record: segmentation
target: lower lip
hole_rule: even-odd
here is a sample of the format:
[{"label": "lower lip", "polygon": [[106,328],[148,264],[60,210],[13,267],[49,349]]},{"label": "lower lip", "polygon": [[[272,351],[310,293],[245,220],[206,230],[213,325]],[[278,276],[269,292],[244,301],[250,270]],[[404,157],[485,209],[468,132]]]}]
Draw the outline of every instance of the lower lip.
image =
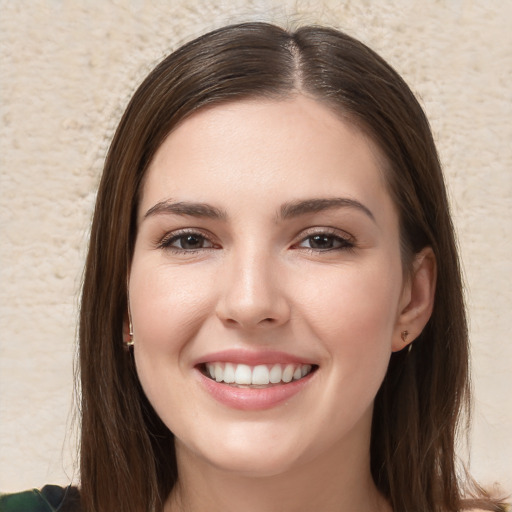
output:
[{"label": "lower lip", "polygon": [[310,381],[315,372],[309,374],[299,380],[272,386],[265,388],[240,388],[223,383],[220,383],[207,377],[198,370],[201,383],[210,395],[219,402],[231,408],[242,410],[265,410],[276,406],[282,404],[301,391]]}]

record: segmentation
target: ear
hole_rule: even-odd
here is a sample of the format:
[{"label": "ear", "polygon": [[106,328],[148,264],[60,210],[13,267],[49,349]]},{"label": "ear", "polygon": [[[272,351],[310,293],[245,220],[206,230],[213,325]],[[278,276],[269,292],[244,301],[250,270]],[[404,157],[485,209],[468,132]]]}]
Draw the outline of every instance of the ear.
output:
[{"label": "ear", "polygon": [[399,309],[398,316],[393,335],[392,348],[394,352],[401,350],[415,340],[420,334],[430,318],[433,309],[436,285],[437,269],[435,255],[430,247],[427,247],[415,255],[410,276],[403,289]]}]

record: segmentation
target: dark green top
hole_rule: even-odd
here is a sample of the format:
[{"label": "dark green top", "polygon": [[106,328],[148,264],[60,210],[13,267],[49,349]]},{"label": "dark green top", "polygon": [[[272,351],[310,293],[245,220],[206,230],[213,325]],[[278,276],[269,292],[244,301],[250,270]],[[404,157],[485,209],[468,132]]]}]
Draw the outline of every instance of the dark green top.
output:
[{"label": "dark green top", "polygon": [[64,488],[54,485],[46,485],[41,490],[35,489],[18,493],[10,494],[0,494],[0,512],[80,512],[79,493],[78,489],[70,486]]}]

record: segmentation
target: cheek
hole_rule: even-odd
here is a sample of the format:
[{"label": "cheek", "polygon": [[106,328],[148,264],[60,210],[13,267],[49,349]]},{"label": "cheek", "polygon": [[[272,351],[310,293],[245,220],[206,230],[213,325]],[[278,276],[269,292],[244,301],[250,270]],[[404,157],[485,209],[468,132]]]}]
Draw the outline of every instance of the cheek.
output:
[{"label": "cheek", "polygon": [[370,410],[388,368],[392,345],[392,339],[401,287],[401,269],[391,270],[388,263],[389,272],[385,273],[382,265],[357,266],[352,269],[345,267],[336,273],[332,272],[320,287],[320,278],[309,280],[309,301],[304,295],[303,310],[308,319],[307,324],[313,332],[314,338],[321,340],[326,354],[322,385],[326,397],[331,397],[333,406],[330,419],[339,431],[349,428]]},{"label": "cheek", "polygon": [[166,422],[166,411],[176,410],[186,398],[186,393],[178,395],[172,393],[172,389],[181,389],[180,383],[188,371],[183,362],[187,360],[186,354],[193,346],[193,340],[211,311],[212,303],[212,287],[208,285],[208,274],[197,269],[174,268],[166,265],[142,264],[134,259],[130,281],[130,303],[135,344],[134,353],[137,372],[142,386],[151,403]]},{"label": "cheek", "polygon": [[379,341],[375,338],[390,339],[397,316],[401,289],[401,270],[398,265],[395,270],[389,263],[390,259],[384,261],[382,266],[377,261],[373,264],[348,266],[328,272],[309,273],[302,280],[302,286],[297,287],[295,295],[300,296],[304,313],[311,319],[311,323],[327,335],[336,337],[340,333],[351,334],[351,338],[357,338],[360,343]]},{"label": "cheek", "polygon": [[158,414],[170,429],[176,420],[171,413],[186,406],[189,413],[193,414],[194,400],[182,383],[187,374],[187,369],[183,362],[187,360],[186,354],[193,344],[194,338],[210,313],[212,305],[212,292],[208,282],[208,275],[196,269],[192,271],[182,268],[175,268],[148,261],[134,260],[129,287],[131,312],[135,342],[134,355],[138,377],[146,395]]},{"label": "cheek", "polygon": [[150,346],[155,349],[168,350],[172,347],[175,349],[193,335],[194,331],[200,327],[202,319],[208,315],[213,299],[210,272],[202,271],[198,268],[194,269],[175,268],[162,265],[156,267],[149,265],[133,265],[134,270],[130,278],[130,303],[135,338],[143,347]]},{"label": "cheek", "polygon": [[309,275],[300,295],[303,317],[307,319],[304,327],[311,330],[313,337],[322,341],[326,355],[326,362],[335,374],[337,383],[350,384],[351,389],[357,394],[357,390],[371,400],[385,375],[391,353],[393,336],[401,290],[401,268],[397,264],[395,269],[389,264],[390,260],[384,259],[368,265],[347,266],[325,274]]}]

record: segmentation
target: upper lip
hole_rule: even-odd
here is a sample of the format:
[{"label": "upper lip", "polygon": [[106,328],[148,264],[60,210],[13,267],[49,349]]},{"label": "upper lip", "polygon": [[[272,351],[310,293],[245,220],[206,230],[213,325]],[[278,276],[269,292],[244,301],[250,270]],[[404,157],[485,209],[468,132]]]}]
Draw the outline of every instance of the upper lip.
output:
[{"label": "upper lip", "polygon": [[301,364],[315,364],[311,360],[306,358],[280,351],[266,350],[262,351],[258,351],[235,349],[229,349],[220,351],[213,352],[199,358],[195,362],[194,366],[200,364],[218,362],[228,362],[238,364],[245,364],[251,366],[255,366],[259,364],[286,364],[290,363]]}]

